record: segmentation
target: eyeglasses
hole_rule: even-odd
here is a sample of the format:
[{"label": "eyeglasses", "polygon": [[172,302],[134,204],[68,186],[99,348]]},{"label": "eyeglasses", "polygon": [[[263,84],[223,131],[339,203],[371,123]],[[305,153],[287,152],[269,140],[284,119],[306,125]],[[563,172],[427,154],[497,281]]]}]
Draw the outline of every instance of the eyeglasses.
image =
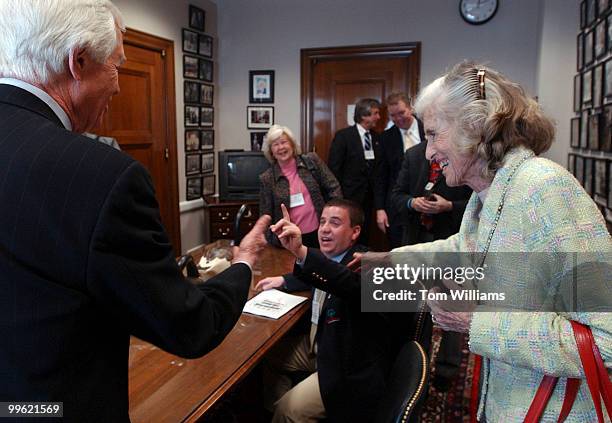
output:
[{"label": "eyeglasses", "polygon": [[478,81],[479,89],[479,95],[480,99],[484,100],[486,99],[485,86],[485,70],[480,68],[477,72]]}]

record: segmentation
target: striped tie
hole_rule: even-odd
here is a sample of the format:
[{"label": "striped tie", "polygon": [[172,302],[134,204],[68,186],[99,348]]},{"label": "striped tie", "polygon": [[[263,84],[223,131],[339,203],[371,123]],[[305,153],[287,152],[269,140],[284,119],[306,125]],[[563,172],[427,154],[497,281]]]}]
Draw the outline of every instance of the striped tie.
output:
[{"label": "striped tie", "polygon": [[366,131],[364,139],[365,150],[371,150],[372,146],[371,142],[370,133]]}]

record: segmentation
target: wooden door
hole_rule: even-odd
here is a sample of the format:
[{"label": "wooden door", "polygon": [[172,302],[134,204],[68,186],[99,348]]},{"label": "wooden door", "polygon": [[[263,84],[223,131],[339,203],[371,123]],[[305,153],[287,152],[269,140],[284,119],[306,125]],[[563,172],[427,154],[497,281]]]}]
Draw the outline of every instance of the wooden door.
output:
[{"label": "wooden door", "polygon": [[[395,44],[307,49],[301,49],[302,95],[301,101],[302,121],[302,147],[304,151],[315,151],[326,162],[330,144],[336,131],[347,126],[347,106],[356,103],[359,99],[367,97],[377,99],[382,103],[389,94],[396,91],[404,91],[411,95],[416,94],[419,84],[420,54],[420,42]],[[376,130],[381,133],[387,122],[386,108],[382,107],[380,120]]]},{"label": "wooden door", "polygon": [[177,256],[181,251],[177,169],[176,118],[174,80],[173,42],[134,30],[128,29],[124,35],[124,46],[127,62],[120,68],[119,75],[120,93],[112,99],[109,109],[100,128],[93,132],[101,135],[116,138],[122,150],[143,164],[151,174],[160,208],[161,218]]}]

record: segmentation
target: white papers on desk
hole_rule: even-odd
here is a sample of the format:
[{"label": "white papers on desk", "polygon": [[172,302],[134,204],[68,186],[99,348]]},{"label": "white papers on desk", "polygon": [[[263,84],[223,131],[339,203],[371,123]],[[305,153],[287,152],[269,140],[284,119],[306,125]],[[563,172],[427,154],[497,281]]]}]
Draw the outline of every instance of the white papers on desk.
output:
[{"label": "white papers on desk", "polygon": [[289,294],[283,292],[275,289],[271,289],[260,293],[247,302],[243,310],[243,312],[270,318],[277,319],[281,317],[297,305],[307,300],[307,298]]}]

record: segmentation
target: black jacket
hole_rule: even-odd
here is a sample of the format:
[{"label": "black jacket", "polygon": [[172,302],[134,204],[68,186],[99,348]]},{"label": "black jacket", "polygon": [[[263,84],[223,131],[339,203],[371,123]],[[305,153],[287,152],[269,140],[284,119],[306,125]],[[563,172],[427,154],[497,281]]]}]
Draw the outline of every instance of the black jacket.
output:
[{"label": "black jacket", "polygon": [[[339,130],[335,135],[330,147],[328,159],[328,167],[333,172],[341,187],[344,198],[352,200],[358,203],[363,203],[367,196],[372,194],[374,187],[375,160],[366,160],[364,154],[363,144],[356,125],[349,127]],[[370,131],[375,157],[378,157],[379,137],[377,133]]]},{"label": "black jacket", "polygon": [[16,87],[0,84],[0,340],[0,401],[62,401],[65,422],[128,422],[128,358],[130,333],[171,353],[186,357],[198,357],[217,346],[238,320],[247,297],[251,276],[248,265],[238,264],[198,287],[185,279],[178,270],[170,243],[162,225],[151,179],[144,167],[125,154],[92,139],[67,131],[46,104],[28,92]]},{"label": "black jacket", "polygon": [[[392,224],[399,223],[400,217],[400,212],[393,207],[391,201],[392,191],[397,181],[404,157],[404,145],[402,133],[396,125],[384,131],[380,138],[379,151],[376,166],[374,198],[374,206],[376,210],[383,209],[385,210],[389,219]],[[414,116],[417,122],[421,143],[426,141],[422,122]]]},{"label": "black jacket", "polygon": [[381,397],[384,393],[390,369],[401,346],[412,338],[410,332],[414,325],[415,314],[401,313],[362,313],[360,300],[361,296],[361,275],[353,272],[345,266],[351,259],[355,251],[365,251],[363,247],[357,246],[350,249],[340,263],[336,263],[322,255],[320,251],[310,247],[303,267],[296,266],[293,274],[308,285],[327,291],[327,295],[319,319],[316,337],[318,346],[317,359],[317,366],[320,389],[327,416],[330,422],[367,422],[373,419]]},{"label": "black jacket", "polygon": [[[407,208],[408,199],[423,196],[425,187],[428,181],[430,165],[424,154],[427,146],[426,140],[407,150],[395,185],[392,191],[391,206],[396,213],[401,213],[401,220],[404,226],[403,245],[410,245],[423,242],[421,236],[426,230],[420,221],[421,213]],[[453,209],[449,212],[433,215],[433,225],[430,232],[438,239],[444,239],[458,232],[467,202],[473,191],[467,186],[453,187],[447,187],[443,175],[432,191],[453,203]]]}]

